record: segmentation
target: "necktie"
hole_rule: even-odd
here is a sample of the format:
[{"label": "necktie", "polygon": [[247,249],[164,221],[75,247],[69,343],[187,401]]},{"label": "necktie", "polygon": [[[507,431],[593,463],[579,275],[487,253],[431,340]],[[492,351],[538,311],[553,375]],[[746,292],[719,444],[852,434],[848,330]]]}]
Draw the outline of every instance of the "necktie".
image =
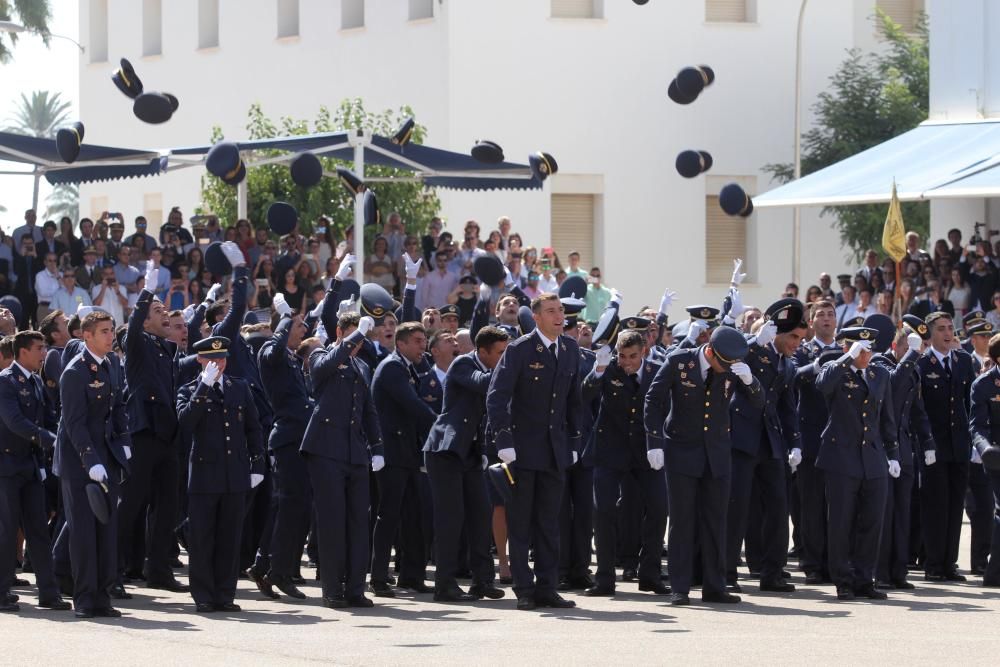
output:
[{"label": "necktie", "polygon": [[42,388],[40,384],[40,379],[36,376],[32,374],[29,378],[33,385],[35,396],[37,401],[43,402],[43,392]]},{"label": "necktie", "polygon": [[548,350],[554,360],[557,360],[556,345],[555,343],[551,343],[548,348]]},{"label": "necktie", "polygon": [[950,362],[950,355],[943,357],[942,362],[945,371],[949,376],[951,375]]},{"label": "necktie", "polygon": [[712,368],[708,367],[706,371],[704,379],[706,387],[711,387],[711,384],[714,377],[714,373]]},{"label": "necktie", "polygon": [[220,401],[222,400],[223,396],[222,388],[220,383],[216,382],[213,386],[213,390]]},{"label": "necktie", "polygon": [[639,378],[637,373],[633,373],[629,375],[632,386],[633,391],[638,391],[640,386]]},{"label": "necktie", "polygon": [[868,387],[864,377],[864,371],[859,369],[855,371],[855,372],[861,385],[864,387]]}]

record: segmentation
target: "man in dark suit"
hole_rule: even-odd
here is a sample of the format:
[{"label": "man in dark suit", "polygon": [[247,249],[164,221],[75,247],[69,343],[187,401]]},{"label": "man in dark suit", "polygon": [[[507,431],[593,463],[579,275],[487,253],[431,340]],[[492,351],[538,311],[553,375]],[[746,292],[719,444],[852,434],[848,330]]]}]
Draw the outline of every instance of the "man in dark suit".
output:
[{"label": "man in dark suit", "polygon": [[398,586],[420,592],[431,592],[426,583],[426,558],[423,532],[418,510],[410,521],[400,522],[404,507],[413,510],[420,507],[418,488],[421,463],[421,448],[436,417],[432,409],[418,394],[419,377],[414,365],[422,361],[427,341],[424,327],[419,322],[408,322],[396,328],[395,349],[376,369],[372,383],[372,391],[385,451],[385,468],[376,473],[379,495],[378,512],[374,531],[371,573],[371,587],[376,596],[393,597],[394,593],[388,583],[390,552],[398,530],[400,535],[401,565]]},{"label": "man in dark suit", "polygon": [[816,465],[824,471],[828,502],[828,546],[830,575],[836,586],[838,600],[852,600],[858,595],[877,600],[886,599],[886,594],[875,586],[875,573],[887,487],[887,476],[900,477],[900,467],[897,456],[897,431],[893,413],[890,373],[883,366],[870,365],[871,347],[878,333],[877,329],[866,327],[852,327],[841,331],[845,355],[823,366],[816,380],[816,387],[829,399],[829,419],[823,432]]},{"label": "man in dark suit", "polygon": [[192,594],[198,613],[223,612],[238,612],[242,609],[234,603],[239,569],[239,549],[247,492],[263,482],[263,437],[249,387],[244,380],[224,375],[230,341],[221,337],[210,337],[197,342],[194,347],[202,371],[198,379],[182,387],[177,398],[177,414],[181,427],[191,434],[192,445],[189,457],[188,492],[188,543],[190,554],[189,568]]},{"label": "man in dark suit", "polygon": [[34,319],[37,308],[37,295],[35,291],[35,275],[44,269],[43,255],[36,253],[35,242],[30,234],[26,234],[21,237],[21,247],[13,260],[16,283],[13,293],[21,303],[21,315],[17,325],[22,329],[26,328],[30,320]]},{"label": "man in dark suit", "polygon": [[[77,618],[117,617],[122,614],[111,606],[108,591],[117,575],[117,551],[118,502],[122,478],[131,452],[128,418],[123,399],[125,379],[118,360],[112,352],[114,341],[114,322],[105,311],[93,311],[81,323],[85,349],[67,364],[60,381],[62,412],[53,467],[61,482],[61,492],[66,514],[74,589],[74,607]],[[86,487],[93,482],[104,485],[104,500],[107,504],[108,522],[103,524],[97,520],[88,501]]]},{"label": "man in dark suit", "polygon": [[[443,410],[434,423],[423,448],[432,494],[436,547],[435,600],[451,602],[503,597],[503,592],[494,585],[493,559],[490,553],[490,505],[482,473],[482,463],[485,459],[486,397],[492,373],[509,343],[509,335],[495,327],[482,327],[477,334],[475,352],[460,356],[451,363],[445,379]],[[455,574],[460,560],[461,538],[464,529],[469,551],[469,564],[473,573],[473,584],[467,594],[457,585]]]},{"label": "man in dark suit", "polygon": [[626,318],[622,324],[627,328],[618,335],[615,347],[617,358],[613,360],[611,346],[598,348],[594,367],[583,380],[582,397],[585,407],[596,399],[600,402],[594,433],[595,463],[593,493],[596,510],[595,533],[597,548],[597,566],[596,583],[585,591],[587,596],[610,596],[615,594],[615,568],[618,537],[616,510],[622,496],[621,485],[623,477],[632,476],[639,490],[640,500],[632,510],[642,515],[640,560],[638,570],[639,590],[665,595],[671,592],[661,581],[661,556],[667,520],[667,486],[665,472],[651,467],[646,455],[646,440],[642,416],[646,393],[660,365],[651,362],[644,363],[645,336],[637,330],[636,318]]},{"label": "man in dark suit", "polygon": [[936,448],[936,463],[921,468],[920,516],[925,552],[925,581],[964,581],[965,577],[958,573],[957,562],[966,489],[968,485],[971,448],[968,414],[968,405],[972,383],[978,373],[968,352],[952,349],[955,335],[952,317],[943,312],[934,312],[925,319],[930,333],[930,347],[917,362],[922,394]]},{"label": "man in dark suit", "polygon": [[[380,430],[366,378],[368,372],[355,357],[366,335],[374,326],[374,319],[349,313],[341,316],[335,328],[337,339],[330,347],[313,350],[309,361],[316,402],[304,435],[300,451],[305,458],[314,494],[324,607],[373,607],[373,602],[364,595],[364,580],[369,558],[368,508],[369,502],[369,463],[372,470],[379,471],[385,464]],[[338,308],[328,294],[324,307],[324,324],[332,315],[326,310]]]},{"label": "man in dark suit", "polygon": [[794,394],[795,365],[791,357],[799,347],[807,328],[802,302],[788,297],[774,303],[764,312],[768,321],[750,342],[745,362],[762,385],[764,393],[764,406],[753,405],[749,395],[737,393],[730,406],[733,436],[732,486],[727,527],[727,584],[738,592],[737,569],[743,540],[747,533],[748,513],[753,483],[760,489],[762,504],[761,545],[762,549],[760,591],[793,592],[795,587],[783,579],[783,569],[787,560],[788,528],[786,460],[793,466],[801,462],[801,440]]},{"label": "man in dark suit", "polygon": [[76,269],[76,283],[90,294],[92,287],[100,281],[102,276],[101,269],[97,264],[97,251],[93,246],[89,246],[83,252],[83,264]]},{"label": "man in dark suit", "polygon": [[[508,346],[493,375],[487,399],[488,418],[500,460],[513,466],[516,480],[512,500],[507,509],[511,564],[518,609],[529,610],[539,607],[571,608],[575,604],[557,594],[559,537],[558,520],[565,470],[573,461],[572,452],[579,452],[581,409],[578,344],[562,334],[564,311],[558,295],[545,292],[532,300],[531,310],[537,329]],[[534,546],[534,573],[528,563],[529,544]]]},{"label": "man in dark suit", "polygon": [[[13,363],[0,373],[0,441],[4,450],[0,457],[0,553],[14,554],[19,525],[23,531],[38,586],[39,607],[65,610],[71,607],[62,599],[53,572],[51,545],[47,524],[44,482],[46,475],[44,463],[45,454],[52,449],[55,440],[53,415],[46,407],[46,398],[37,374],[46,353],[43,335],[33,331],[22,331],[13,336]],[[15,580],[14,559],[8,557],[0,567],[0,611],[18,611],[16,596],[11,596],[10,589]]]},{"label": "man in dark suit", "polygon": [[[168,311],[148,288],[139,293],[136,305],[129,318],[124,344],[126,377],[128,382],[128,409],[134,456],[129,477],[122,490],[122,502],[119,514],[119,556],[124,566],[132,549],[135,529],[147,526],[140,517],[149,509],[145,575],[148,587],[180,592],[189,590],[175,579],[171,567],[173,556],[171,551],[177,518],[179,479],[176,402],[177,393],[175,356],[176,346],[169,340],[170,326]],[[157,270],[151,263],[147,266],[146,285],[154,284]]]},{"label": "man in dark suit", "polygon": [[669,501],[672,513],[668,543],[672,605],[688,605],[693,576],[696,545],[701,552],[702,598],[704,602],[737,603],[741,598],[726,591],[726,526],[731,469],[729,405],[734,394],[744,396],[746,405],[759,408],[764,403],[764,392],[759,381],[742,360],[748,353],[748,345],[741,333],[727,326],[715,328],[707,344],[698,347],[678,350],[668,356],[652,381],[646,394],[644,412],[648,462],[653,470],[667,469]]}]

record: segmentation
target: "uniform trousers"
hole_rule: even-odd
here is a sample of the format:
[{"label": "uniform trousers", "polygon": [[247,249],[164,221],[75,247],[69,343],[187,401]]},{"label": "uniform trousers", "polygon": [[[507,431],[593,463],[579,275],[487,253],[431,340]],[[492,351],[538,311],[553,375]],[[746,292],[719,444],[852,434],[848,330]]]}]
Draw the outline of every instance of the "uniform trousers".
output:
[{"label": "uniform trousers", "polygon": [[814,461],[803,459],[796,472],[795,481],[798,489],[799,503],[799,529],[801,550],[799,559],[801,570],[807,574],[815,574],[823,576],[828,574],[826,541],[827,537],[826,515],[827,509],[824,471],[816,467]]},{"label": "uniform trousers", "polygon": [[36,578],[40,600],[52,599],[60,594],[53,573],[51,542],[48,530],[45,506],[45,490],[32,464],[28,469],[11,476],[0,477],[0,552],[12,555],[0,572],[0,597],[10,590],[15,578],[13,555],[15,551],[18,527],[22,527],[26,544],[31,556],[31,562]]},{"label": "uniform trousers", "polygon": [[115,581],[117,574],[118,534],[118,502],[120,495],[120,486],[114,479],[119,476],[116,466],[110,466],[116,470],[108,470],[109,477],[107,498],[110,510],[108,524],[100,524],[90,507],[85,490],[88,480],[61,478],[61,488],[67,523],[65,529],[68,533],[71,569],[74,582],[74,607],[78,610],[92,610],[111,606],[108,590]]},{"label": "uniform trousers", "polygon": [[304,545],[308,534],[312,509],[312,491],[306,462],[295,444],[289,444],[273,450],[275,465],[272,476],[276,483],[277,505],[270,542],[270,577],[277,579],[285,579],[298,573]]},{"label": "uniform trousers", "polygon": [[628,470],[619,470],[598,466],[594,470],[593,499],[595,511],[595,532],[597,551],[597,570],[595,580],[598,586],[614,587],[617,539],[616,506],[621,496],[622,481],[627,477],[634,481],[639,491],[639,501],[634,509],[641,518],[641,548],[638,561],[638,575],[641,583],[655,583],[660,581],[663,540],[667,522],[667,480],[663,470],[633,468]]},{"label": "uniform trousers", "polygon": [[696,553],[700,552],[701,575],[703,595],[721,594],[725,592],[726,578],[726,526],[731,480],[727,477],[713,478],[707,470],[700,478],[668,470],[666,485],[671,509],[668,548],[670,585],[674,593],[689,594],[694,574]]},{"label": "uniform trousers", "polygon": [[[422,582],[426,579],[426,559],[418,488],[420,471],[416,469],[387,465],[375,475],[379,488],[379,504],[373,538],[371,581],[375,583],[388,581],[390,554],[398,529],[401,538],[396,548],[402,551],[399,580],[400,584]],[[408,513],[408,520],[401,521],[405,507]]]},{"label": "uniform trousers", "polygon": [[365,464],[354,465],[315,455],[306,455],[306,462],[314,494],[318,548],[323,597],[331,598],[341,595],[352,597],[363,595],[365,588],[365,575],[369,560],[368,515],[369,493],[369,466]]},{"label": "uniform trousers", "polygon": [[[588,575],[590,566],[594,528],[594,469],[579,462],[567,469],[560,513],[560,559],[559,572],[560,578],[582,578]],[[612,507],[612,515],[614,520],[614,507]]]},{"label": "uniform trousers", "polygon": [[189,568],[189,578],[192,597],[196,603],[221,604],[232,603],[235,596],[239,571],[240,544],[246,498],[246,493],[189,494],[188,502],[189,514],[188,524]]},{"label": "uniform trousers", "polygon": [[[514,461],[514,475],[516,482],[512,490],[512,498],[506,509],[508,532],[510,565],[514,583],[513,590],[518,598],[555,595],[558,580],[559,546],[559,513],[565,476],[561,470],[532,470],[521,468]],[[529,563],[529,549],[534,546],[534,571]]]},{"label": "uniform trousers", "polygon": [[762,505],[761,536],[762,541],[761,582],[780,581],[782,570],[787,560],[789,528],[787,506],[785,460],[771,458],[770,448],[764,438],[756,456],[734,449],[732,453],[731,487],[727,523],[727,581],[735,582],[742,543],[747,531],[749,505],[751,498],[751,486],[756,483],[760,493]]},{"label": "uniform trousers", "polygon": [[991,546],[993,515],[993,496],[985,469],[981,464],[970,464],[969,482],[965,504],[966,512],[969,518],[971,531],[970,548],[970,568],[982,568],[986,565]]},{"label": "uniform trousers", "polygon": [[913,468],[903,468],[899,478],[888,480],[885,508],[879,553],[879,563],[877,571],[877,580],[884,582],[900,582],[906,579],[908,572],[908,562],[910,546],[911,507],[912,489],[915,481]]},{"label": "uniform trousers", "polygon": [[856,589],[873,583],[877,561],[888,483],[886,477],[874,479],[860,479],[826,470],[826,487],[828,502],[828,543],[830,575],[835,585]]},{"label": "uniform trousers", "polygon": [[624,569],[630,569],[634,570],[638,568],[642,539],[642,513],[638,510],[641,506],[641,496],[637,481],[632,476],[624,476],[621,483],[621,494],[617,504],[618,546],[617,551],[618,565]]},{"label": "uniform trousers", "polygon": [[957,567],[961,528],[963,519],[964,500],[969,477],[969,462],[948,462],[939,460],[934,464],[921,469],[922,480],[920,502],[920,517],[925,553],[924,568],[928,575],[943,575]]}]

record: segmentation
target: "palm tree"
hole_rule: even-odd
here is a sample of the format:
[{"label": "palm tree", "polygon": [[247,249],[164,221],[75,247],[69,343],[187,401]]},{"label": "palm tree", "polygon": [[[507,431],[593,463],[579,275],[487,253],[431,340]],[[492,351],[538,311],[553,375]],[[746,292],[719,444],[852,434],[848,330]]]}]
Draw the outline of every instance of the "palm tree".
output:
[{"label": "palm tree", "polygon": [[[48,45],[48,22],[51,18],[50,0],[16,0],[12,3],[8,0],[0,0],[0,20],[11,21],[24,26],[29,32],[41,35],[46,45]],[[7,35],[0,33],[0,63],[7,63],[11,58],[10,47],[16,45],[18,36],[15,32]],[[2,37],[7,37],[11,41],[9,46],[3,41]]]},{"label": "palm tree", "polygon": [[[19,103],[15,107],[14,117],[10,121],[6,130],[9,132],[44,138],[50,138],[54,137],[58,128],[69,121],[70,102],[62,100],[59,93],[51,93],[47,91],[33,91],[30,98],[22,92]],[[41,174],[35,169],[34,179],[33,202],[32,207],[37,209],[40,178]]]},{"label": "palm tree", "polygon": [[66,216],[75,221],[79,216],[79,193],[78,186],[74,184],[60,184],[53,187],[52,191],[46,200],[47,206],[47,210],[42,218],[47,219],[56,219]]}]

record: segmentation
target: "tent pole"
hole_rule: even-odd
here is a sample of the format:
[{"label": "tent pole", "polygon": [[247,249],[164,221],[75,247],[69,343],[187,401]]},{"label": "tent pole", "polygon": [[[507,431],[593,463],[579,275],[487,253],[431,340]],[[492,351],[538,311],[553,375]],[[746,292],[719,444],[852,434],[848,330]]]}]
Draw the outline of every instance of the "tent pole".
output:
[{"label": "tent pole", "polygon": [[[363,283],[364,245],[364,197],[356,193],[354,200],[354,252],[356,259],[354,270],[354,278],[359,284]],[[364,142],[359,142],[354,145],[354,160],[353,171],[363,182],[364,176]]]},{"label": "tent pole", "polygon": [[[801,176],[801,121],[802,37],[804,13],[808,0],[802,0],[799,10],[796,37],[794,105],[794,179],[798,180]],[[793,210],[793,254],[792,279],[797,285],[801,282],[801,211],[797,205]]]},{"label": "tent pole", "polygon": [[248,201],[248,187],[246,177],[237,185],[237,219],[247,219]]},{"label": "tent pole", "polygon": [[36,165],[33,171],[33,189],[32,210],[38,212],[38,205],[40,182],[41,174]]}]

